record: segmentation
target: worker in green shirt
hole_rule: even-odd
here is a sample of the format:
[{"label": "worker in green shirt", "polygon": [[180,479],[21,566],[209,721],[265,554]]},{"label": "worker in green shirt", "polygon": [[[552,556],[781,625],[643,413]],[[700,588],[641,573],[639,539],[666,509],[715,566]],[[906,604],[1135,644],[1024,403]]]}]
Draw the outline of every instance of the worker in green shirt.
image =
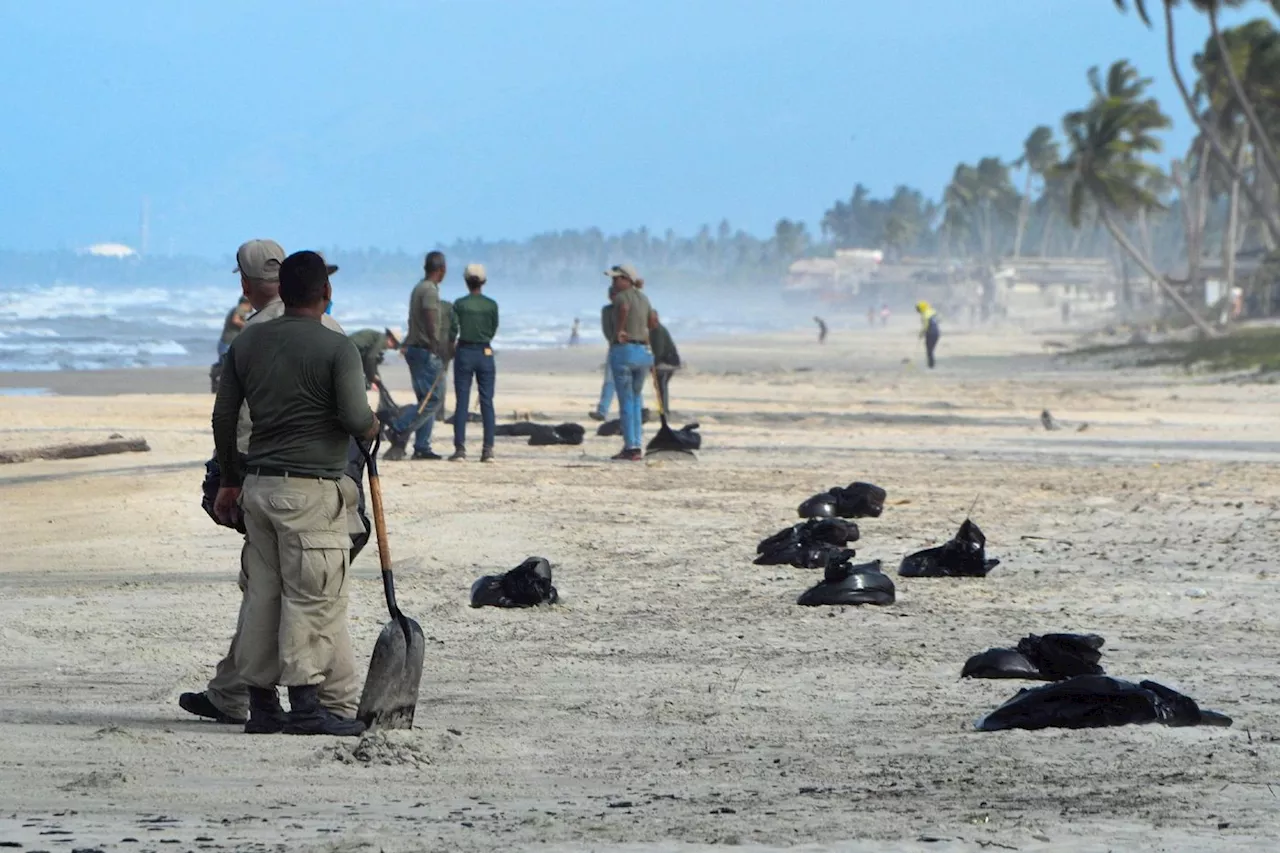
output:
[{"label": "worker in green shirt", "polygon": [[[334,713],[322,703],[320,688],[333,671],[354,669],[348,625],[349,534],[346,511],[359,500],[355,482],[344,477],[351,438],[373,440],[380,428],[361,387],[362,371],[357,351],[343,334],[324,327],[323,320],[332,292],[324,259],[314,252],[298,252],[279,262],[279,290],[285,316],[247,328],[230,347],[211,419],[221,479],[213,511],[229,527],[242,519],[248,535],[242,563],[246,580],[235,666],[248,686],[249,710],[246,733],[360,735],[366,726],[357,720]],[[247,402],[253,420],[248,452],[242,463],[236,436],[242,405]],[[279,701],[277,685],[288,687],[291,708],[286,716]]]},{"label": "worker in green shirt", "polygon": [[456,401],[454,424],[455,450],[449,461],[466,461],[465,442],[468,410],[473,376],[477,386],[483,427],[481,462],[494,462],[495,414],[493,400],[496,372],[491,343],[499,327],[499,305],[481,292],[487,280],[486,270],[482,264],[470,264],[463,270],[468,295],[457,300],[453,306],[455,319],[450,338],[456,340],[454,377]]},{"label": "worker in green shirt", "polygon": [[400,336],[396,330],[388,328],[381,331],[374,329],[363,329],[351,334],[349,338],[355,346],[361,357],[367,388],[382,385],[379,374],[379,367],[383,363],[386,350],[398,350],[400,345]]}]

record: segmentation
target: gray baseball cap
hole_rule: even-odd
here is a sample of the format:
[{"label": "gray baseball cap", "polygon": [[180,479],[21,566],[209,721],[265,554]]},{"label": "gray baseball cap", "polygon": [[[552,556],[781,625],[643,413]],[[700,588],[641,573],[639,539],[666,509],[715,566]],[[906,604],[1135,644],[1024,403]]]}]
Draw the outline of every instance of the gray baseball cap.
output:
[{"label": "gray baseball cap", "polygon": [[237,265],[232,273],[239,273],[250,279],[269,281],[278,281],[280,266],[286,256],[283,248],[273,240],[263,239],[254,239],[241,244],[236,254]]}]

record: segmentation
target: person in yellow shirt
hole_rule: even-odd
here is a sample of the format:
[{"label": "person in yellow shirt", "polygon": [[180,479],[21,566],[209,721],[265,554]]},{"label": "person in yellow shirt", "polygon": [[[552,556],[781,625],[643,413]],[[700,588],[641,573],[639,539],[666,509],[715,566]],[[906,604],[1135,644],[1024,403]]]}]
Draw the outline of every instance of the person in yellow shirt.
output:
[{"label": "person in yellow shirt", "polygon": [[931,369],[935,367],[935,350],[940,337],[937,312],[925,301],[921,301],[916,304],[916,310],[920,314],[922,325],[920,336],[925,342],[926,353],[928,366]]}]

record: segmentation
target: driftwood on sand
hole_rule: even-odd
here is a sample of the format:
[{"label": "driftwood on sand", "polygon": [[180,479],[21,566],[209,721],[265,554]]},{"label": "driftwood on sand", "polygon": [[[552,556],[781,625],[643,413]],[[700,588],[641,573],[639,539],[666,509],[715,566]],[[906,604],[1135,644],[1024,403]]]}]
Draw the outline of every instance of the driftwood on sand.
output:
[{"label": "driftwood on sand", "polygon": [[121,438],[94,443],[69,444],[55,445],[12,451],[0,451],[0,464],[17,463],[41,459],[50,460],[72,459],[129,452],[148,452],[150,449],[145,439],[140,438],[126,439]]}]

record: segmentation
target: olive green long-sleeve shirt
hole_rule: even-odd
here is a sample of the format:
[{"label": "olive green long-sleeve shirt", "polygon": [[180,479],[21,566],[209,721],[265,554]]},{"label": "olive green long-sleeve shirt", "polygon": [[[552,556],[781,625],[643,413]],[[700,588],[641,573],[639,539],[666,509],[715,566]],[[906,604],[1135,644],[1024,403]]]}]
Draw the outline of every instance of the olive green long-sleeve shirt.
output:
[{"label": "olive green long-sleeve shirt", "polygon": [[360,357],[348,338],[309,318],[287,316],[245,329],[230,348],[213,410],[212,422],[222,487],[239,486],[243,477],[236,445],[236,430],[242,402],[247,402],[253,423],[246,463],[249,469],[261,467],[338,480],[346,468],[350,437],[366,437],[376,421],[367,401]]},{"label": "olive green long-sleeve shirt", "polygon": [[366,379],[371,382],[378,373],[378,369],[383,360],[384,354],[388,346],[386,330],[364,329],[353,333],[349,337],[360,355]]}]

